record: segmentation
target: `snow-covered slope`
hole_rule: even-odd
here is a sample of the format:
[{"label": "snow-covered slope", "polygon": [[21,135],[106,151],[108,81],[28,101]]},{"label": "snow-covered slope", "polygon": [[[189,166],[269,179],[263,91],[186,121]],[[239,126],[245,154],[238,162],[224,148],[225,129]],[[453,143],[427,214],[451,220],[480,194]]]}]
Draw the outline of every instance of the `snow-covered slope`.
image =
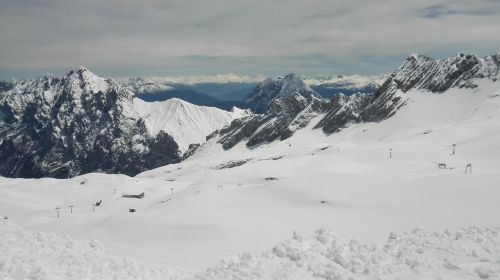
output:
[{"label": "snow-covered slope", "polygon": [[197,106],[176,98],[171,99],[161,102],[146,102],[136,98],[134,100],[134,111],[137,112],[139,118],[143,119],[149,132],[154,135],[163,130],[173,137],[179,146],[181,151],[187,151],[189,144],[200,143],[204,143],[209,134],[227,125],[236,118],[242,117],[246,114],[244,111],[236,109],[230,112],[211,107]]},{"label": "snow-covered slope", "polygon": [[397,112],[399,108],[409,102],[407,92],[412,91],[432,92],[437,94],[442,93],[455,88],[464,88],[471,89],[471,93],[478,89],[480,82],[485,80],[496,82],[500,74],[500,54],[493,55],[481,58],[471,54],[458,54],[453,57],[445,59],[435,59],[421,55],[411,54],[407,59],[397,70],[393,72],[380,88],[375,92],[373,101],[366,107],[361,115],[360,121],[380,121],[390,117]]}]

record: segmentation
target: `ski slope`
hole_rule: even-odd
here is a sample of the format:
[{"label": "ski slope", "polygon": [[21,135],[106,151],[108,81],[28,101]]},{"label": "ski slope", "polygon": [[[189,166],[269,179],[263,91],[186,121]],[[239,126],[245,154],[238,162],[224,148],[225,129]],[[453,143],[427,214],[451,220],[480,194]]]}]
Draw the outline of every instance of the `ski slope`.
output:
[{"label": "ski slope", "polygon": [[[493,233],[500,223],[500,91],[496,83],[484,82],[479,90],[453,89],[441,94],[412,91],[407,93],[408,101],[392,118],[378,123],[356,124],[328,137],[319,130],[311,129],[322,116],[311,122],[310,127],[300,130],[291,138],[248,149],[242,142],[227,152],[213,139],[203,145],[194,156],[183,162],[144,172],[133,178],[120,175],[89,174],[65,180],[45,179],[36,180],[0,178],[0,214],[27,229],[69,235],[77,239],[100,239],[113,253],[146,262],[193,269],[201,279],[221,279],[221,275],[236,279],[272,279],[280,265],[291,270],[282,270],[284,277],[295,275],[301,279],[327,277],[336,262],[323,253],[332,238],[330,233],[325,234],[328,242],[323,244],[314,235],[299,242],[290,251],[278,254],[272,249],[295,232],[306,237],[319,228],[328,228],[346,240],[353,238],[361,244],[386,244],[390,232],[410,232],[416,228],[426,229],[409,235],[404,252],[412,250],[410,256],[422,256],[423,264],[402,267],[401,274],[379,274],[388,279],[416,279],[438,277],[461,279],[499,278],[498,235]],[[464,232],[464,244],[444,236],[424,233],[444,230]],[[373,280],[377,274],[347,274],[346,265],[335,270],[342,276]],[[136,194],[146,192],[143,200],[122,198],[121,194]],[[359,255],[341,254],[348,261],[365,256],[363,249]],[[494,240],[484,246],[474,241],[485,236]],[[252,258],[245,254],[219,263],[220,259],[236,255],[242,252],[251,252]],[[481,256],[476,246],[490,250],[487,257]],[[302,266],[292,257],[295,251],[301,254]],[[473,174],[465,174],[465,165],[472,163]],[[101,206],[92,211],[92,203],[103,200]],[[417,244],[430,244],[420,254]],[[240,278],[230,276],[239,269],[244,272]],[[307,253],[310,245],[319,246],[317,251]],[[438,169],[438,163],[446,163],[447,169]],[[350,247],[337,242],[336,249]],[[56,216],[55,207],[60,207],[60,218]],[[438,246],[448,242],[450,250]],[[456,144],[456,151],[453,156],[451,144]],[[398,257],[388,252],[383,257]],[[136,209],[136,213],[128,213],[130,208]],[[445,266],[445,260],[449,260],[449,270]],[[68,205],[74,205],[72,214]],[[434,262],[439,261],[439,270]]]}]

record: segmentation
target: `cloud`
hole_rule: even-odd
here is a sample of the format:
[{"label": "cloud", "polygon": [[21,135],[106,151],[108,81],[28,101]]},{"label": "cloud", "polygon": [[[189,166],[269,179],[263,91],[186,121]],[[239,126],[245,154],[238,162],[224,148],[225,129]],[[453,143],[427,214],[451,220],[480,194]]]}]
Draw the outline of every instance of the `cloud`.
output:
[{"label": "cloud", "polygon": [[498,12],[498,9],[494,10],[490,10],[491,6],[486,4],[482,5],[478,5],[473,2],[457,2],[459,3],[442,4],[438,4],[425,7],[420,11],[421,15],[426,18],[436,18],[445,16],[450,15],[479,15],[477,16],[486,15],[493,15]]},{"label": "cloud", "polygon": [[500,1],[492,0],[462,1],[446,0],[437,1],[361,0],[270,0],[215,0],[209,1],[187,0],[127,0],[0,0],[0,78],[38,72],[61,72],[82,65],[106,76],[145,75],[207,74],[233,72],[272,74],[281,74],[293,71],[301,74],[320,73],[363,73],[372,74],[391,71],[410,53],[415,52],[448,56],[457,52],[472,52],[484,55],[499,51],[498,36],[500,32]]}]

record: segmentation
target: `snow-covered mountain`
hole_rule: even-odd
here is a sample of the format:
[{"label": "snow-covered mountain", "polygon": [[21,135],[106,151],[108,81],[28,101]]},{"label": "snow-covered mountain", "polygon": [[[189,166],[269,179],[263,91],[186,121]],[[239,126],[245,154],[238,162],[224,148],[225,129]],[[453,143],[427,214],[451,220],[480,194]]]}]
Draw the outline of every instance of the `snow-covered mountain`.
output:
[{"label": "snow-covered mountain", "polygon": [[291,74],[281,78],[264,80],[243,102],[261,115],[254,115],[234,122],[229,126],[219,131],[219,141],[226,150],[243,141],[249,147],[279,139],[284,140],[291,136],[295,131],[308,125],[312,118],[321,116],[313,128],[320,128],[327,134],[337,132],[353,123],[382,121],[392,116],[409,101],[409,95],[405,93],[413,91],[437,93],[445,92],[451,88],[468,88],[472,90],[478,87],[481,80],[489,80],[494,82],[498,79],[500,66],[500,55],[494,55],[483,58],[472,55],[459,54],[451,58],[438,60],[420,55],[412,55],[384,81],[383,85],[373,94],[359,93],[348,96],[343,94],[337,94],[329,101],[321,98],[297,75]]},{"label": "snow-covered mountain", "polygon": [[283,140],[293,135],[295,131],[306,126],[312,118],[316,116],[326,108],[327,102],[305,84],[301,78],[293,73],[282,77],[267,79],[257,86],[247,97],[243,102],[246,106],[250,107],[253,111],[261,114],[254,114],[234,121],[228,126],[217,132],[220,136],[219,143],[221,143],[225,150],[231,148],[240,142],[245,141],[247,146],[253,146],[264,143],[273,141],[277,139]]},{"label": "snow-covered mountain", "polygon": [[372,102],[361,115],[362,121],[379,121],[395,114],[399,107],[403,106],[408,100],[406,93],[413,91],[420,91],[436,93],[442,93],[452,88],[463,88],[474,89],[479,87],[479,82],[484,79],[496,82],[498,80],[500,71],[500,54],[493,55],[482,58],[472,54],[458,54],[450,58],[437,60],[423,55],[412,54],[407,59],[397,70],[392,73],[374,95],[374,99]]},{"label": "snow-covered mountain", "polygon": [[320,97],[310,87],[305,84],[301,77],[292,73],[283,77],[269,78],[260,83],[242,102],[244,106],[257,113],[264,113],[275,99],[288,96],[297,93],[307,98],[313,95]]},{"label": "snow-covered mountain", "polygon": [[239,115],[212,108],[203,108],[176,100],[145,105],[143,101],[133,98],[132,92],[115,81],[98,77],[83,67],[69,72],[61,78],[47,75],[30,80],[14,81],[5,85],[0,93],[0,158],[2,162],[0,173],[5,176],[22,177],[66,177],[95,171],[121,173],[133,175],[145,170],[179,161],[183,152],[190,141],[203,142],[205,136],[213,130],[225,125]]},{"label": "snow-covered mountain", "polygon": [[134,110],[137,114],[134,118],[143,119],[149,133],[155,135],[161,131],[164,131],[173,137],[178,145],[180,150],[184,152],[188,149],[189,144],[205,142],[207,135],[225,126],[235,119],[245,116],[248,112],[234,107],[231,112],[212,107],[198,106],[176,98],[172,98],[162,102],[148,102],[138,99],[134,99]]},{"label": "snow-covered mountain", "polygon": [[139,77],[131,78],[119,82],[121,85],[131,91],[135,94],[154,93],[156,92],[173,90],[174,88],[170,86],[153,81],[145,78]]}]

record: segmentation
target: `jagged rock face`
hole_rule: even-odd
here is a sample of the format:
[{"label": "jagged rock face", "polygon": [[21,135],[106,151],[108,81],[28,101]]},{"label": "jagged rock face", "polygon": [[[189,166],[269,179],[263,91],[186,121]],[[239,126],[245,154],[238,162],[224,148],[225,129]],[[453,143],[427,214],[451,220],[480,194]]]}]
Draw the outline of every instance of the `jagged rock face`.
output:
[{"label": "jagged rock face", "polygon": [[473,88],[477,87],[476,79],[489,78],[495,78],[498,74],[500,62],[500,55],[489,56],[483,59],[471,54],[459,54],[451,58],[441,60],[437,60],[421,55],[411,55],[401,67],[393,73],[390,77],[401,91],[405,92],[411,89],[418,89],[425,90],[437,93],[443,92],[452,87],[460,87]]},{"label": "jagged rock face", "polygon": [[188,158],[194,154],[198,149],[201,145],[202,144],[196,143],[192,143],[194,144],[190,144],[187,151],[183,153],[182,160],[184,160]]},{"label": "jagged rock face", "polygon": [[500,54],[480,58],[474,55],[457,54],[456,56],[447,59],[437,60],[421,55],[411,55],[407,59],[384,83],[375,93],[373,101],[360,116],[363,121],[379,121],[387,118],[393,115],[406,101],[405,93],[411,90],[417,90],[428,91],[436,93],[441,93],[451,88],[474,88],[478,86],[477,81],[481,79],[488,79],[496,81],[498,77],[500,66]]},{"label": "jagged rock face", "polygon": [[304,84],[303,80],[297,75],[292,73],[285,76],[286,77],[270,78],[265,80],[256,87],[243,101],[243,106],[250,109],[254,112],[259,114],[267,112],[273,100],[293,94],[297,93],[307,98],[312,95],[319,97],[320,96],[308,86]]},{"label": "jagged rock face", "polygon": [[361,93],[359,93],[349,96],[339,94],[333,97],[328,105],[328,109],[325,115],[314,128],[322,128],[325,133],[329,134],[337,132],[346,127],[351,123],[360,121],[360,114],[363,112],[373,99],[373,95]]},{"label": "jagged rock face", "polygon": [[324,132],[328,134],[337,132],[351,123],[381,121],[394,115],[408,101],[405,93],[411,90],[417,90],[441,93],[453,87],[466,88],[476,88],[478,80],[486,78],[496,81],[499,73],[500,55],[489,56],[483,59],[473,55],[458,54],[454,57],[442,60],[436,60],[422,55],[412,55],[394,72],[390,76],[377,91],[374,95],[358,94],[351,96],[338,95],[331,100],[329,109],[324,118],[315,127],[322,128]]},{"label": "jagged rock face", "polygon": [[13,88],[14,84],[14,81],[10,82],[4,81],[0,81],[0,92],[7,91]]},{"label": "jagged rock face", "polygon": [[289,138],[297,130],[306,126],[312,118],[316,116],[326,108],[326,101],[313,95],[305,97],[297,92],[293,94],[274,99],[270,104],[266,114],[252,115],[242,119],[235,120],[231,124],[220,131],[221,136],[218,142],[222,144],[224,149],[231,148],[240,142],[247,140],[246,145],[250,147],[276,140],[283,140]]},{"label": "jagged rock face", "polygon": [[121,87],[112,79],[101,79],[84,68],[67,73],[62,79],[48,75],[32,80],[20,81],[7,91],[0,92],[0,174],[4,176],[17,177],[42,177],[46,176],[62,178],[90,172],[110,172],[134,175],[142,171],[175,162],[180,160],[178,146],[171,136],[163,132],[150,136],[142,119],[131,118],[126,114],[132,105],[131,93]]}]

